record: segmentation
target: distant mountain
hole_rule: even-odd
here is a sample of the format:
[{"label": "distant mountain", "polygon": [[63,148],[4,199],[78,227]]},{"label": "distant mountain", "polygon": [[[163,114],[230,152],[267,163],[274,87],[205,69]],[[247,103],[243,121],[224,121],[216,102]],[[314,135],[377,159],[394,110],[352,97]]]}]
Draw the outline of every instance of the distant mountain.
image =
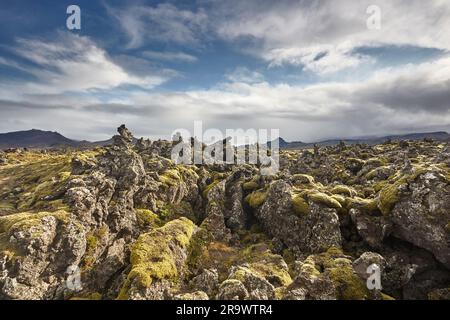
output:
[{"label": "distant mountain", "polygon": [[15,148],[48,148],[56,146],[77,146],[82,142],[75,141],[67,138],[60,134],[56,132],[38,130],[32,129],[33,130],[12,132],[0,134],[0,149]]},{"label": "distant mountain", "polygon": [[[70,147],[80,149],[85,149],[95,147],[104,146],[112,144],[113,140],[112,138],[108,140],[93,142],[84,140],[82,141],[73,140],[66,137],[57,132],[47,131],[32,129],[33,130],[12,132],[0,134],[0,150],[4,149],[15,148],[44,149]],[[135,143],[138,139],[134,139]]]},{"label": "distant mountain", "polygon": [[[33,130],[12,132],[0,134],[0,149],[17,148],[57,148],[62,147],[87,148],[108,145],[112,143],[113,139],[95,142],[73,140],[65,137],[57,132],[46,131],[31,129]],[[337,145],[341,140],[348,144],[355,144],[362,143],[372,145],[384,143],[388,140],[396,141],[403,140],[421,140],[428,138],[440,141],[450,141],[450,135],[446,132],[432,132],[430,133],[416,133],[401,135],[392,135],[380,137],[364,137],[352,139],[334,139],[322,141],[314,143],[307,143],[299,141],[288,142],[282,138],[278,139],[280,149],[296,149],[311,148],[316,144],[319,146],[326,146]],[[276,140],[266,143],[269,147]]]},{"label": "distant mountain", "polygon": [[[408,140],[422,140],[427,138],[439,141],[450,141],[450,135],[446,132],[432,132],[428,133],[414,133],[402,135],[391,135],[380,137],[364,137],[352,139],[333,139],[310,143],[307,143],[299,141],[288,142],[282,138],[279,138],[279,145],[280,149],[295,149],[312,148],[315,144],[319,146],[331,146],[339,144],[342,140],[346,144],[363,144],[374,145],[383,143],[389,140],[393,141]],[[266,143],[270,146],[274,141]]]}]

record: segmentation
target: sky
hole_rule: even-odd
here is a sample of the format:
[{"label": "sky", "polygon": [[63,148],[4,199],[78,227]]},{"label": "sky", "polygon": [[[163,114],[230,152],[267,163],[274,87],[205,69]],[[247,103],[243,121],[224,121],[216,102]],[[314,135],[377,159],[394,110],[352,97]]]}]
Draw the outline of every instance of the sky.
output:
[{"label": "sky", "polygon": [[[232,0],[160,1],[2,0],[0,7],[0,132],[35,129],[57,131],[71,139],[102,140],[110,138],[120,124],[125,123],[137,137],[168,138],[178,128],[193,131],[194,121],[203,121],[203,128],[232,129],[278,129],[285,140],[310,142],[327,139],[450,130],[450,0],[326,0],[310,1]],[[68,6],[74,4],[81,9],[81,30],[68,30],[66,23]]]}]

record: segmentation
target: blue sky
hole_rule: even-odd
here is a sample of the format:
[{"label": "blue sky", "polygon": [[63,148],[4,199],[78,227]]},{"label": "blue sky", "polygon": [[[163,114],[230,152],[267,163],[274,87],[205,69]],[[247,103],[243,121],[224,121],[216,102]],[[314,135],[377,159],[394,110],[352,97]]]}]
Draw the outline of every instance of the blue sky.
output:
[{"label": "blue sky", "polygon": [[[450,34],[450,2],[441,0],[325,1],[217,1],[213,0],[181,1],[40,1],[2,1],[0,8],[0,132],[35,128],[58,131],[71,138],[97,140],[108,138],[119,124],[126,123],[136,134],[151,137],[169,137],[176,128],[192,129],[194,120],[202,120],[205,127],[222,129],[277,128],[287,140],[315,141],[328,138],[391,134],[418,131],[450,130]],[[76,3],[81,9],[81,30],[67,30],[66,25],[66,7]],[[370,28],[367,23],[375,18],[380,28]],[[374,5],[378,11],[375,15],[368,8]]]}]

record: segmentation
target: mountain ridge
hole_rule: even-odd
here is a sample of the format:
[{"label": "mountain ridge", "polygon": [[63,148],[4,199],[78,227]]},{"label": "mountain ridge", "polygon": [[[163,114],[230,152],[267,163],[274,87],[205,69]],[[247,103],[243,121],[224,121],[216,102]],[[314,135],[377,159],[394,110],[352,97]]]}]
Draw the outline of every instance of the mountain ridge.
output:
[{"label": "mountain ridge", "polygon": [[[0,149],[19,148],[29,148],[33,149],[56,148],[64,147],[85,148],[100,146],[104,146],[112,143],[112,139],[101,141],[96,141],[92,142],[84,140],[75,140],[68,138],[56,131],[48,131],[37,129],[30,129],[32,130],[16,131],[4,133],[0,133]],[[287,141],[280,137],[279,140],[279,145],[281,149],[300,149],[313,147],[314,145],[321,146],[330,146],[338,144],[342,141],[347,144],[354,144],[363,143],[373,145],[383,143],[389,140],[397,141],[398,140],[421,140],[428,138],[440,141],[450,141],[450,134],[444,131],[437,131],[435,132],[414,133],[389,135],[378,137],[366,137],[343,139],[331,139],[315,142]],[[269,147],[274,140],[267,143]]]}]

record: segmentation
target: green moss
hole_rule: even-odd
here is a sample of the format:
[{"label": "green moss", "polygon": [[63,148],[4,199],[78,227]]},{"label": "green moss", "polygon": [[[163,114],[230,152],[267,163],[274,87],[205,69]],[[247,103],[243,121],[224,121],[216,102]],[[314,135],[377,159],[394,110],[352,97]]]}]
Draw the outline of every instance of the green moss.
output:
[{"label": "green moss", "polygon": [[65,211],[57,211],[52,213],[48,212],[32,213],[27,212],[14,214],[0,217],[0,233],[5,233],[9,234],[14,231],[18,231],[28,229],[34,226],[41,224],[44,217],[52,216],[56,218],[61,221],[67,222],[69,217],[69,213]]},{"label": "green moss", "polygon": [[214,241],[211,235],[205,230],[201,228],[200,235],[196,233],[191,242],[187,263],[190,271],[195,272],[201,269],[210,269],[212,268],[217,269],[220,282],[226,279],[228,275],[230,267],[235,264],[238,258],[238,253],[236,249],[225,243]]},{"label": "green moss", "polygon": [[432,169],[439,170],[439,167],[431,167],[426,164],[422,165],[414,165],[412,174],[401,175],[401,172],[399,172],[392,177],[391,181],[382,188],[379,193],[379,198],[378,205],[381,212],[385,215],[389,215],[391,211],[395,205],[399,200],[400,196],[400,189],[405,186],[417,179],[420,175],[424,174]]},{"label": "green moss", "polygon": [[243,185],[243,189],[246,191],[253,191],[259,188],[259,184],[257,182],[253,181],[248,181],[250,182],[245,182]]},{"label": "green moss", "polygon": [[304,275],[310,278],[328,278],[332,281],[337,293],[337,298],[341,300],[355,300],[366,299],[371,295],[365,284],[355,272],[352,266],[352,262],[345,256],[340,248],[334,247],[330,247],[326,252],[319,254],[309,256],[303,263],[300,268],[300,272]]},{"label": "green moss", "polygon": [[309,194],[308,193],[308,198],[314,202],[316,203],[323,204],[328,207],[337,209],[341,209],[342,205],[336,200],[324,193],[320,192],[313,192]]},{"label": "green moss", "polygon": [[239,262],[249,264],[249,269],[263,277],[276,286],[287,286],[293,281],[288,271],[282,267],[283,261],[283,257],[279,255],[273,254],[270,250],[268,245],[264,243],[256,244],[242,249],[239,253]]},{"label": "green moss", "polygon": [[282,252],[282,254],[283,258],[288,265],[293,265],[295,261],[295,256],[292,251],[288,249],[284,249]]},{"label": "green moss", "polygon": [[177,262],[175,260],[174,245],[186,251],[195,228],[195,226],[189,219],[181,218],[169,222],[165,225],[146,234],[142,234],[132,246],[130,259],[131,265],[131,270],[123,286],[120,296],[124,297],[126,294],[126,287],[129,286],[130,282],[136,280],[142,287],[149,287],[155,280],[164,279],[175,281],[178,276]]},{"label": "green moss", "polygon": [[159,226],[160,224],[160,220],[158,216],[153,211],[146,209],[137,209],[136,211],[136,215],[138,222],[139,226],[144,227],[155,226]]},{"label": "green moss", "polygon": [[177,170],[173,169],[168,169],[170,170],[166,170],[163,174],[159,176],[159,181],[163,183],[165,185],[170,187],[175,186],[177,186],[182,180],[182,178],[180,174]]},{"label": "green moss", "polygon": [[345,195],[351,197],[355,196],[357,193],[355,190],[347,186],[343,185],[336,185],[338,186],[334,186],[330,191],[332,194],[336,194]]},{"label": "green moss", "polygon": [[388,301],[392,301],[396,299],[384,293],[381,293],[381,296],[382,300]]},{"label": "green moss", "polygon": [[97,292],[93,292],[95,293],[89,293],[78,296],[71,297],[69,300],[102,300],[102,294]]},{"label": "green moss", "polygon": [[360,300],[367,299],[370,293],[366,285],[359,277],[354,271],[350,263],[345,263],[341,262],[339,266],[333,267],[327,270],[331,279],[336,287],[338,294],[338,299],[347,300]]},{"label": "green moss", "polygon": [[58,211],[51,213],[47,212],[33,213],[18,213],[0,217],[0,251],[10,257],[10,258],[22,256],[26,253],[18,249],[15,244],[11,243],[9,240],[12,234],[19,231],[26,231],[30,233],[33,238],[38,238],[42,235],[43,229],[42,231],[43,224],[42,219],[51,216],[55,218],[60,222],[67,223],[70,215],[65,211]]},{"label": "green moss", "polygon": [[373,212],[378,210],[378,206],[377,201],[376,199],[365,199],[356,197],[352,199],[351,200],[351,207],[361,210],[365,212]]},{"label": "green moss", "polygon": [[245,199],[246,201],[250,206],[251,207],[255,209],[259,207],[265,202],[267,194],[267,191],[254,191],[254,192],[248,195]]},{"label": "green moss", "polygon": [[294,211],[297,215],[301,217],[309,214],[310,212],[309,204],[308,203],[302,196],[298,195],[294,195],[292,198],[292,202],[294,210]]},{"label": "green moss", "polygon": [[366,161],[366,165],[373,167],[378,167],[387,165],[387,160],[383,158],[371,158]]},{"label": "green moss", "polygon": [[213,188],[222,181],[220,180],[214,180],[212,183],[205,187],[205,188],[202,193],[203,197],[203,198],[207,198],[209,191]]},{"label": "green moss", "polygon": [[399,199],[399,188],[403,183],[403,179],[392,184],[387,185],[380,191],[379,196],[378,206],[383,215],[389,215],[391,211]]},{"label": "green moss", "polygon": [[108,233],[107,227],[103,227],[94,231],[93,231],[86,235],[86,251],[82,263],[82,271],[85,272],[91,269],[94,265],[96,261],[97,255],[97,251],[100,245],[100,243],[104,241]]},{"label": "green moss", "polygon": [[65,208],[62,204],[62,200],[55,202],[54,201],[62,198],[63,192],[63,187],[70,176],[70,164],[71,158],[70,154],[60,155],[48,154],[50,155],[36,155],[33,153],[26,153],[27,155],[24,161],[21,161],[17,164],[5,167],[0,169],[0,180],[2,183],[2,188],[0,191],[0,201],[9,204],[9,209],[16,208],[18,209],[13,211],[53,211]]},{"label": "green moss", "polygon": [[198,223],[198,218],[193,209],[190,203],[186,201],[182,201],[178,203],[162,203],[160,209],[159,207],[158,213],[159,217],[164,221],[169,221],[181,217],[185,217],[193,221],[194,223]]},{"label": "green moss", "polygon": [[304,174],[294,174],[291,179],[294,181],[294,185],[313,184],[314,184],[314,179],[312,176]]},{"label": "green moss", "polygon": [[187,264],[190,269],[196,269],[202,266],[202,259],[205,255],[208,247],[211,242],[212,242],[213,238],[210,233],[206,230],[201,228],[192,238],[188,249],[188,253]]}]

